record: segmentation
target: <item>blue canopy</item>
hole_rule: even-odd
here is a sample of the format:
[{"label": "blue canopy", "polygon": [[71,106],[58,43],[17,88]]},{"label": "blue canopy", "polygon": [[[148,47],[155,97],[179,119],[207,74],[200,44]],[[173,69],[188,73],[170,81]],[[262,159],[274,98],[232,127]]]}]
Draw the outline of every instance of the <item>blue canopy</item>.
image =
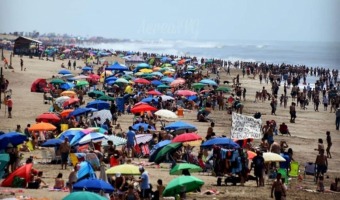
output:
[{"label": "blue canopy", "polygon": [[169,62],[172,60],[170,59],[172,58],[168,57],[165,56],[160,59],[160,60],[162,63]]},{"label": "blue canopy", "polygon": [[64,83],[60,86],[61,89],[68,90],[75,87],[75,84],[68,82]]},{"label": "blue canopy", "polygon": [[240,146],[231,139],[229,138],[224,137],[220,138],[215,138],[208,140],[201,145],[201,147],[207,148],[211,148],[214,145],[220,146],[230,149],[239,148]]},{"label": "blue canopy", "polygon": [[179,130],[188,129],[193,130],[193,129],[197,130],[195,126],[192,125],[181,121],[179,121],[171,123],[166,126],[165,127],[166,130],[176,130],[174,131]]},{"label": "blue canopy", "polygon": [[63,75],[68,74],[72,74],[72,72],[66,69],[63,69],[59,71],[58,74],[62,74]]},{"label": "blue canopy", "polygon": [[78,108],[76,109],[70,113],[68,117],[77,116],[81,115],[86,114],[93,111],[92,109],[88,108]]},{"label": "blue canopy", "polygon": [[92,167],[90,163],[86,161],[84,161],[80,163],[80,168],[77,174],[78,180],[78,182],[83,179],[90,178],[96,178],[96,176],[95,172]]},{"label": "blue canopy", "polygon": [[174,79],[170,77],[165,77],[160,80],[163,82],[165,82],[170,83],[174,81],[176,79]]},{"label": "blue canopy", "polygon": [[41,146],[46,147],[52,147],[59,146],[63,141],[64,140],[57,138],[53,138],[55,139],[50,139],[43,143]]},{"label": "blue canopy", "polygon": [[86,107],[87,108],[94,108],[98,110],[108,109],[110,108],[110,104],[108,102],[100,100],[95,100],[90,102],[89,102]]},{"label": "blue canopy", "polygon": [[69,129],[61,133],[61,136],[60,134],[59,139],[63,140],[67,137],[69,140],[70,141],[72,140],[74,136],[78,134],[83,133],[81,130],[75,130]]},{"label": "blue canopy", "polygon": [[[150,128],[148,128],[149,126],[149,124],[145,123],[138,123],[136,124],[135,124],[131,127],[135,130],[139,130],[140,127],[143,127],[145,132],[147,130]],[[150,126],[151,128],[149,129],[154,129],[154,127]]]},{"label": "blue canopy", "polygon": [[76,133],[72,139],[71,141],[70,139],[70,145],[72,146],[77,145],[81,138],[82,139],[86,134],[84,132],[80,131],[81,132]]},{"label": "blue canopy", "polygon": [[10,132],[0,135],[0,149],[6,149],[9,144],[12,144],[14,147],[18,145],[23,143],[23,142],[27,140],[27,137],[24,135],[18,132]]},{"label": "blue canopy", "polygon": [[124,71],[128,71],[129,70],[128,67],[125,66],[120,64],[117,62],[114,63],[114,64],[106,68],[106,70],[111,70]]},{"label": "blue canopy", "polygon": [[104,181],[99,179],[90,178],[88,179],[84,179],[80,181],[79,181],[73,185],[73,190],[78,191],[87,191],[96,192],[98,193],[102,191],[105,193],[112,193],[114,190],[114,188],[108,183]]},{"label": "blue canopy", "polygon": [[150,82],[152,83],[150,84],[157,86],[162,84],[162,82],[158,80],[154,80]]},{"label": "blue canopy", "polygon": [[158,102],[158,99],[156,98],[150,97],[149,97],[142,99],[141,102],[149,103],[153,100],[156,102]]},{"label": "blue canopy", "polygon": [[162,141],[153,146],[153,147],[150,152],[149,162],[154,162],[155,159],[159,151],[165,146],[171,143],[171,140],[166,140]]},{"label": "blue canopy", "polygon": [[92,71],[94,69],[88,66],[86,66],[81,69],[84,71]]}]

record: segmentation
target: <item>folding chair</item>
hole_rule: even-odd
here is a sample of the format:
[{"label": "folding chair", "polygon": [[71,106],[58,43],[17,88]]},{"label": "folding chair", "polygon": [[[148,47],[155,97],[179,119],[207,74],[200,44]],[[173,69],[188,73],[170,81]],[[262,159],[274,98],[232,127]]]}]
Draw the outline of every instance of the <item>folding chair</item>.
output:
[{"label": "folding chair", "polygon": [[280,173],[282,178],[286,179],[285,180],[285,184],[288,184],[288,173],[286,169],[281,168],[277,170],[277,173]]},{"label": "folding chair", "polygon": [[290,176],[288,177],[298,177],[299,175],[299,163],[295,161],[294,161],[292,162],[291,162],[290,166],[290,170],[288,175]]},{"label": "folding chair", "polygon": [[307,162],[306,164],[305,162],[304,178],[306,178],[306,175],[310,175],[313,176],[314,179],[312,180],[316,181],[317,168],[314,162]]},{"label": "folding chair", "polygon": [[47,163],[49,162],[47,161],[51,161],[52,157],[52,156],[48,150],[42,150],[41,153],[42,158],[42,162],[46,164]]}]

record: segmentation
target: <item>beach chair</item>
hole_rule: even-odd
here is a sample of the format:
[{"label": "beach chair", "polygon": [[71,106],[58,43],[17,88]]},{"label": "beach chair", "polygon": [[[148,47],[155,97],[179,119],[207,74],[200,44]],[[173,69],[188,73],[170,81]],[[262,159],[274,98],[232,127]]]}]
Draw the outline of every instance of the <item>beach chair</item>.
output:
[{"label": "beach chair", "polygon": [[307,162],[306,164],[305,162],[304,178],[306,178],[306,175],[309,175],[314,177],[314,179],[312,180],[316,181],[316,178],[317,170],[316,166],[314,162]]},{"label": "beach chair", "polygon": [[288,177],[298,177],[299,175],[299,163],[295,161],[294,161],[292,162],[291,162],[290,166],[290,170],[288,175],[290,176]]},{"label": "beach chair", "polygon": [[286,169],[281,168],[277,170],[277,173],[280,173],[283,179],[284,177],[285,180],[285,184],[288,184],[288,173]]},{"label": "beach chair", "polygon": [[41,151],[42,163],[47,164],[45,163],[51,162],[52,157],[51,153],[47,150],[43,150]]}]

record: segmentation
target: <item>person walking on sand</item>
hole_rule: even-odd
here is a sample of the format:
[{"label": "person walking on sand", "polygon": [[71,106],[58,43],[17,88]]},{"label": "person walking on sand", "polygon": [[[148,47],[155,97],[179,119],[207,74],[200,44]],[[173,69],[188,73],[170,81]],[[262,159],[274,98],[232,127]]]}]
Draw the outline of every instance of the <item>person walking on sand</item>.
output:
[{"label": "person walking on sand", "polygon": [[[296,110],[295,105],[296,105],[293,101],[290,107],[290,117],[291,115],[290,121],[291,123],[295,123],[296,115]],[[339,124],[340,122],[340,111],[339,113]]]},{"label": "person walking on sand", "polygon": [[73,65],[73,69],[76,70],[76,60],[74,60]]},{"label": "person walking on sand", "polygon": [[340,120],[340,108],[337,108],[336,113],[335,111],[336,119],[336,130],[339,130]]},{"label": "person walking on sand", "polygon": [[316,181],[317,179],[318,181],[319,176],[321,175],[323,176],[327,171],[328,167],[328,163],[327,158],[324,154],[324,150],[320,150],[319,156],[318,154],[316,158],[315,164],[317,167]]},{"label": "person walking on sand", "polygon": [[68,63],[68,69],[71,70],[71,60],[69,60]]},{"label": "person walking on sand", "polygon": [[13,106],[13,102],[10,96],[8,95],[5,102],[8,110],[8,118],[12,118],[12,112]]},{"label": "person walking on sand", "polygon": [[282,177],[282,176],[279,172],[276,177],[276,180],[273,182],[271,190],[271,197],[272,199],[275,195],[275,200],[280,200],[283,198],[281,197],[286,197],[286,191],[283,184],[281,179]]},{"label": "person walking on sand", "polygon": [[21,57],[20,61],[21,71],[23,71],[23,67],[24,63],[23,64],[23,59]]},{"label": "person walking on sand", "polygon": [[327,147],[326,148],[327,158],[332,158],[330,151],[330,149],[332,145],[332,139],[331,141],[330,131],[327,131],[326,134]]}]

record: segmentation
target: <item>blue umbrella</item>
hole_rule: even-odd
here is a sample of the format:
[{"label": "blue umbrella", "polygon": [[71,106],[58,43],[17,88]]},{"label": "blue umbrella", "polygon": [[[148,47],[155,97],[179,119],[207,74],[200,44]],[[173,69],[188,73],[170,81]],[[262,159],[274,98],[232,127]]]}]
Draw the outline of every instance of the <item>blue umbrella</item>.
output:
[{"label": "blue umbrella", "polygon": [[155,159],[159,151],[165,146],[171,143],[171,140],[166,140],[162,141],[153,146],[153,147],[150,152],[149,162],[154,162]]},{"label": "blue umbrella", "polygon": [[69,140],[70,141],[72,140],[74,136],[78,134],[83,133],[81,130],[75,130],[69,129],[60,134],[59,139],[63,140],[67,137]]},{"label": "blue umbrella", "polygon": [[209,79],[204,79],[199,82],[201,83],[211,85],[216,85],[218,84],[214,81]]},{"label": "blue umbrella", "polygon": [[177,61],[172,61],[169,63],[173,65],[177,64]]},{"label": "blue umbrella", "polygon": [[79,170],[77,174],[78,180],[78,182],[82,180],[82,179],[89,178],[96,178],[96,176],[95,172],[92,167],[90,163],[88,161],[84,161],[80,163],[80,165]]},{"label": "blue umbrella", "polygon": [[150,82],[152,83],[150,84],[157,86],[162,84],[162,82],[158,80],[154,80]]},{"label": "blue umbrella", "polygon": [[164,75],[160,72],[152,72],[151,75],[163,77]]},{"label": "blue umbrella", "polygon": [[163,82],[170,83],[174,81],[175,79],[168,77],[164,77],[166,78],[162,78],[161,81]]},{"label": "blue umbrella", "polygon": [[239,148],[240,146],[231,139],[229,138],[224,137],[220,138],[216,138],[208,140],[201,145],[201,147],[208,148],[212,147],[213,145],[222,146],[226,148],[232,149],[235,148]]},{"label": "blue umbrella", "polygon": [[81,131],[76,134],[74,136],[70,142],[71,147],[72,146],[77,145],[81,138],[82,139],[86,134],[83,132]]},{"label": "blue umbrella", "polygon": [[111,77],[107,77],[105,80],[105,83],[112,81],[116,81],[118,78],[114,76],[109,76]]},{"label": "blue umbrella", "polygon": [[184,129],[195,130],[193,129],[197,130],[195,126],[192,125],[181,121],[179,121],[171,123],[166,126],[165,127],[166,130],[172,130],[176,131],[177,130],[182,130]]},{"label": "blue umbrella", "polygon": [[195,101],[199,98],[198,97],[194,95],[195,96],[191,96],[187,97],[188,100]]},{"label": "blue umbrella", "polygon": [[72,88],[74,88],[75,85],[73,83],[67,82],[63,84],[60,86],[61,89],[68,90]]},{"label": "blue umbrella", "polygon": [[158,99],[156,98],[150,97],[149,97],[142,99],[141,102],[149,103],[153,100],[156,102],[158,102]]},{"label": "blue umbrella", "polygon": [[89,113],[90,112],[92,112],[92,109],[88,108],[80,108],[76,109],[70,113],[68,117],[77,116]]},{"label": "blue umbrella", "polygon": [[141,69],[142,68],[150,68],[150,65],[146,63],[141,63],[137,65],[137,68]]},{"label": "blue umbrella", "polygon": [[[150,124],[144,123],[138,123],[136,124],[135,124],[131,127],[135,130],[139,130],[140,127],[143,127],[145,129],[143,130],[148,130],[149,128],[148,129],[149,125]],[[151,128],[152,129],[153,129],[152,125]]]},{"label": "blue umbrella", "polygon": [[68,74],[72,74],[72,72],[66,69],[63,69],[59,71],[58,74],[62,74],[63,75]]},{"label": "blue umbrella", "polygon": [[112,193],[114,190],[114,188],[108,183],[102,180],[98,179],[91,178],[89,179],[84,179],[80,181],[79,181],[73,185],[73,189],[76,191],[86,191],[97,192],[97,193],[102,191],[105,193]]},{"label": "blue umbrella", "polygon": [[84,71],[92,71],[94,69],[88,66],[86,66],[81,69]]},{"label": "blue umbrella", "polygon": [[10,132],[0,135],[0,149],[6,149],[8,145],[9,144],[13,144],[11,145],[16,146],[23,143],[23,142],[27,140],[27,137],[24,135],[18,132]]},{"label": "blue umbrella", "polygon": [[161,58],[160,61],[163,63],[171,61],[171,58],[165,56]]},{"label": "blue umbrella", "polygon": [[87,108],[94,108],[98,110],[108,109],[110,108],[110,104],[108,102],[100,100],[95,100],[90,102],[89,102],[86,107]]},{"label": "blue umbrella", "polygon": [[106,68],[106,70],[111,70],[124,71],[128,71],[129,70],[126,66],[122,65],[117,62],[114,63],[114,64]]},{"label": "blue umbrella", "polygon": [[56,138],[54,139],[50,139],[43,143],[41,146],[46,147],[53,147],[58,146],[64,141],[61,139]]}]

